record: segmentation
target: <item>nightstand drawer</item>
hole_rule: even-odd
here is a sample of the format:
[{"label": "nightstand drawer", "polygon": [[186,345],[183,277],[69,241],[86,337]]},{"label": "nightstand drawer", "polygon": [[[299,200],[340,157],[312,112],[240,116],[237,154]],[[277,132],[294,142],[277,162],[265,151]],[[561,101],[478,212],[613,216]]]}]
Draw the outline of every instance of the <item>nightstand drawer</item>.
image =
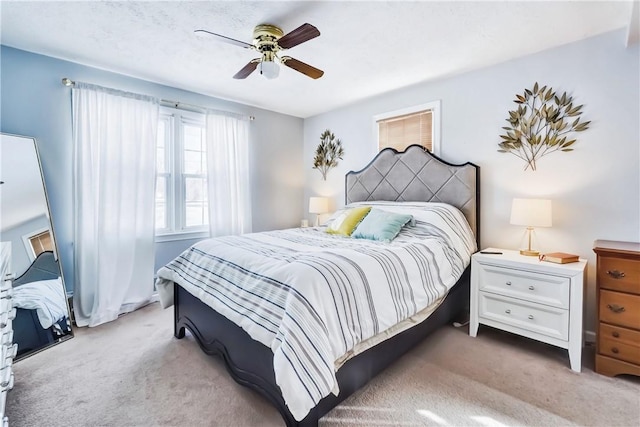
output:
[{"label": "nightstand drawer", "polygon": [[636,329],[640,329],[640,296],[605,290],[600,290],[599,316],[599,320],[610,324],[623,326]]},{"label": "nightstand drawer", "polygon": [[519,328],[565,341],[568,341],[569,317],[569,311],[539,304],[528,304],[527,302],[515,299],[484,292],[479,292],[479,317],[503,323]]},{"label": "nightstand drawer", "polygon": [[598,279],[600,288],[625,292],[632,293],[640,295],[640,261],[628,259],[605,257],[600,257],[598,265]]},{"label": "nightstand drawer", "polygon": [[569,302],[569,280],[568,278],[494,266],[492,265],[480,264],[481,268],[480,272],[480,290],[494,293],[561,308],[568,308]]}]

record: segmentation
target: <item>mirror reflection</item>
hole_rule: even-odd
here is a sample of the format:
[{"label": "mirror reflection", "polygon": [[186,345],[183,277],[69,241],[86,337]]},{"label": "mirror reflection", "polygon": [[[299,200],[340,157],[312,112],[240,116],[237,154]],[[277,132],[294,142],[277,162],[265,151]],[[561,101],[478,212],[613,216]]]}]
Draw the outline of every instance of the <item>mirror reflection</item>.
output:
[{"label": "mirror reflection", "polygon": [[57,254],[56,247],[35,140],[31,138],[2,134],[0,145],[0,239],[2,243],[2,264],[8,264],[8,270],[13,278],[11,290],[7,297],[16,311],[13,321],[13,342],[18,344],[16,359],[23,358],[73,336],[68,301],[71,295],[66,289]]}]

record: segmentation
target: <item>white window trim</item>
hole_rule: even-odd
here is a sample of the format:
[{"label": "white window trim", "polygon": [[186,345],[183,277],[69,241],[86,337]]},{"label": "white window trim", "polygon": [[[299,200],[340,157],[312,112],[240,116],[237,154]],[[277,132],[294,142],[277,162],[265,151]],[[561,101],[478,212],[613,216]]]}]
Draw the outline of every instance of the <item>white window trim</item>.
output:
[{"label": "white window trim", "polygon": [[30,239],[38,235],[48,231],[50,232],[50,228],[45,227],[30,232],[22,236],[22,239],[28,256],[31,262],[35,261],[36,257],[33,247],[31,243]]},{"label": "white window trim", "polygon": [[165,164],[167,179],[165,184],[167,193],[166,195],[165,218],[167,227],[162,229],[155,229],[156,239],[157,242],[157,236],[173,234],[172,230],[175,228],[174,207],[175,198],[174,189],[174,171],[175,167],[174,158],[174,137],[170,136],[175,134],[174,129],[174,115],[169,112],[164,112],[161,108],[160,120],[165,122]]},{"label": "white window trim", "polygon": [[[181,174],[182,169],[184,141],[182,131],[176,135],[176,128],[181,128],[181,123],[199,125],[206,128],[206,119],[203,113],[175,109],[167,107],[161,107],[160,114],[160,120],[166,120],[168,125],[167,134],[171,136],[165,142],[169,178],[167,192],[167,222],[168,228],[155,230],[155,242],[163,242],[201,238],[206,238],[210,236],[209,226],[195,227],[183,227],[184,221],[185,192]],[[180,205],[181,209],[176,208],[176,201]],[[180,124],[175,123],[179,120]]]},{"label": "white window trim", "polygon": [[158,243],[173,241],[193,239],[198,239],[209,238],[210,234],[209,229],[205,231],[192,231],[188,232],[184,231],[174,232],[170,232],[162,234],[156,234],[154,241]]},{"label": "white window trim", "polygon": [[378,121],[428,110],[432,110],[432,153],[439,157],[441,149],[441,100],[436,100],[427,103],[380,114],[373,116],[373,129],[374,141],[376,145],[376,152],[378,152],[379,134],[379,130]]}]

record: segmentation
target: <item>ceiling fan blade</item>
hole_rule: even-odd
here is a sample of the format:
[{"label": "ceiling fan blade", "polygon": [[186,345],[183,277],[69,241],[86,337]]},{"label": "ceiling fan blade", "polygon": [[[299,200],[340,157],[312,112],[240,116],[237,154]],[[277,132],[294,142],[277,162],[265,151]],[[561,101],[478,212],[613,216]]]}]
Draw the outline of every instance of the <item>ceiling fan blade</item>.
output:
[{"label": "ceiling fan blade", "polygon": [[303,62],[287,56],[281,58],[281,62],[285,65],[293,69],[314,79],[317,79],[323,76],[324,72],[321,70],[307,64]]},{"label": "ceiling fan blade", "polygon": [[314,26],[308,23],[305,23],[296,29],[288,33],[279,39],[278,40],[278,45],[283,49],[288,49],[319,36],[320,36],[319,30]]},{"label": "ceiling fan blade", "polygon": [[199,29],[201,30],[196,30],[193,32],[198,33],[204,33],[215,36],[219,39],[219,41],[250,49],[255,47],[253,46],[255,45],[241,41],[221,35],[205,30]]},{"label": "ceiling fan blade", "polygon": [[232,77],[235,79],[244,79],[250,75],[257,67],[260,61],[260,58],[256,58],[251,61],[247,64],[239,71]]}]

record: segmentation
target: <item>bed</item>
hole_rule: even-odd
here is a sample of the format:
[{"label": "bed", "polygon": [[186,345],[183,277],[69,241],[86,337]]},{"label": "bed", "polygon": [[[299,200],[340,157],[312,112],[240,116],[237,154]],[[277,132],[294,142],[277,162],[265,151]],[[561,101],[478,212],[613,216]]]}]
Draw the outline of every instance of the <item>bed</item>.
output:
[{"label": "bed", "polygon": [[16,317],[13,321],[14,341],[18,346],[16,361],[50,345],[71,337],[72,333],[67,307],[66,297],[64,287],[60,279],[60,272],[57,260],[51,250],[40,253],[24,273],[13,282],[12,304],[16,309]]},{"label": "bed", "polygon": [[[363,170],[347,173],[345,180],[346,207],[367,205],[389,210],[412,211],[418,224],[405,229],[388,245],[326,235],[322,227],[306,229],[276,231],[208,240],[191,248],[159,271],[157,285],[164,306],[174,304],[174,336],[181,339],[188,328],[206,354],[221,355],[233,379],[266,397],[278,409],[288,426],[316,425],[321,417],[435,330],[468,309],[469,281],[469,259],[463,260],[462,252],[469,258],[479,242],[479,168],[473,164],[453,165],[439,159],[419,146],[412,146],[403,152],[384,149]],[[416,237],[426,229],[442,234],[440,227],[452,222],[467,226],[470,237],[460,237],[460,249],[443,249],[438,257],[434,248],[416,249]],[[315,270],[328,286],[308,285],[309,277],[298,279],[296,268]],[[250,268],[241,260],[244,252],[260,253],[262,265]],[[436,277],[423,271],[428,259],[438,259],[434,269],[447,280],[423,279]],[[240,315],[229,295],[234,293],[249,309]],[[389,286],[379,294],[378,276],[392,277]],[[391,316],[381,309],[386,298],[395,307]],[[209,277],[214,277],[223,290],[204,286]],[[270,308],[261,312],[254,300],[267,301]],[[324,264],[325,258],[340,264],[333,270]],[[315,246],[318,250],[298,251],[298,245]],[[350,327],[335,328],[339,316]],[[392,264],[401,265],[404,276],[396,274]],[[455,280],[439,271],[455,271]],[[269,293],[276,288],[286,288],[287,293]],[[365,275],[366,286],[359,283],[358,275]],[[418,272],[421,284],[408,271]],[[271,326],[274,318],[282,319],[282,323]],[[239,292],[236,282],[247,283]],[[331,296],[335,305],[324,302]],[[344,313],[337,309],[341,305],[346,306]],[[282,370],[283,362],[292,369]],[[407,308],[415,301],[417,307]]]}]

